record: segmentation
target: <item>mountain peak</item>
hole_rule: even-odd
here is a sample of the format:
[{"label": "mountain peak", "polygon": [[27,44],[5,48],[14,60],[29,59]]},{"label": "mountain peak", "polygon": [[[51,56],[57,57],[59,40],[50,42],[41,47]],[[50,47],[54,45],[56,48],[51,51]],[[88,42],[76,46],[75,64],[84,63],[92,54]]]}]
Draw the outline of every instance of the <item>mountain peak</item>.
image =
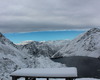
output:
[{"label": "mountain peak", "polygon": [[86,32],[87,35],[90,35],[92,33],[100,32],[100,29],[98,28],[93,28]]},{"label": "mountain peak", "polygon": [[93,28],[88,31],[93,31],[96,32],[94,31],[99,32],[100,30],[99,28],[98,28]]},{"label": "mountain peak", "polygon": [[69,44],[65,46],[53,55],[53,59],[55,57],[60,57],[65,56],[63,57],[68,56],[83,56],[96,57],[96,58],[100,56],[100,52],[99,54],[100,50],[99,47],[100,49],[100,29],[98,28],[93,28],[83,34],[74,39],[75,40],[70,41],[70,43]]},{"label": "mountain peak", "polygon": [[88,37],[93,34],[97,34],[95,33],[100,32],[100,29],[98,28],[93,28],[87,31],[87,32],[82,35],[78,41],[82,40]]}]

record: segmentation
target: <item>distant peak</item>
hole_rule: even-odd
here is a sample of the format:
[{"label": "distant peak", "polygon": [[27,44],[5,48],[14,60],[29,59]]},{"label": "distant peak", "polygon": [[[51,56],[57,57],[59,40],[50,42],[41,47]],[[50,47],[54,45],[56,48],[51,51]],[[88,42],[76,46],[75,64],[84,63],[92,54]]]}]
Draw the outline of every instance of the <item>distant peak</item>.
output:
[{"label": "distant peak", "polygon": [[98,28],[94,28],[90,29],[90,30],[86,32],[86,35],[89,35],[93,33],[100,32],[100,29]]}]

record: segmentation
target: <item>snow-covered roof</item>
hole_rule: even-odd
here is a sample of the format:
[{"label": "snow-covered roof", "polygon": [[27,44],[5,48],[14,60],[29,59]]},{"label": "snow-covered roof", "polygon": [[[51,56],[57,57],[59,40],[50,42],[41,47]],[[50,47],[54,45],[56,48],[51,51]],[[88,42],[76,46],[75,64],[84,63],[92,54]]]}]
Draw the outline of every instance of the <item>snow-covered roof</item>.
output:
[{"label": "snow-covered roof", "polygon": [[68,68],[34,68],[36,69],[32,68],[26,68],[18,70],[12,73],[11,76],[23,76],[21,77],[28,76],[32,77],[30,76],[35,77],[77,77],[77,69],[75,67],[72,67]]}]

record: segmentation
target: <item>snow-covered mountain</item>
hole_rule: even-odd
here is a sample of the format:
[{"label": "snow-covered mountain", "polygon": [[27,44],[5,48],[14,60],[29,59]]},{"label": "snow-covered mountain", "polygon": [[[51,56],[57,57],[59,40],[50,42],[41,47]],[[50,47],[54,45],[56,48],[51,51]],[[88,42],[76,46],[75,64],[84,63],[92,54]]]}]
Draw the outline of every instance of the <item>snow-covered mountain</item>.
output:
[{"label": "snow-covered mountain", "polygon": [[95,57],[99,57],[100,55],[100,29],[96,28],[92,28],[94,29],[91,29],[83,34],[79,35],[78,37],[71,41],[70,42],[70,43],[66,45],[51,57],[54,57],[52,58],[57,57],[72,56],[84,56]]},{"label": "snow-covered mountain", "polygon": [[25,57],[29,55],[25,54],[23,54],[23,52],[19,50],[17,46],[12,42],[6,38],[0,33],[0,80],[4,79],[2,80],[4,80],[8,79],[9,75],[9,73],[11,73],[13,71],[22,67],[26,67],[29,66],[31,61],[29,60],[25,60]]},{"label": "snow-covered mountain", "polygon": [[26,41],[22,43],[18,44],[15,44],[9,40],[4,36],[0,32],[0,80],[10,80],[9,74],[14,71],[21,68],[28,68],[26,67],[34,68],[38,68],[43,67],[41,68],[54,67],[65,67],[65,65],[51,61],[52,60],[48,58],[52,56],[55,57],[72,56],[82,56],[99,57],[100,55],[100,29],[96,28],[95,28],[93,29],[92,29],[83,34],[82,34],[75,39],[71,41],[67,40],[51,41],[41,42],[33,41]]},{"label": "snow-covered mountain", "polygon": [[17,44],[19,48],[20,46],[20,50],[26,53],[26,52],[31,55],[36,56],[41,56],[41,55],[46,57],[50,57],[56,53],[57,51],[63,47],[64,47],[64,45],[68,44],[70,40],[59,40],[55,41],[43,41],[45,42],[41,41],[42,42],[34,41],[25,41],[19,44]]},{"label": "snow-covered mountain", "polygon": [[[10,73],[18,69],[23,68],[28,68],[26,67],[35,68],[43,67],[41,68],[48,67],[65,67],[65,65],[58,63],[56,63],[52,61],[47,57],[45,57],[42,55],[49,56],[47,55],[52,55],[53,50],[51,50],[51,48],[45,44],[44,44],[40,42],[33,41],[31,42],[25,43],[22,45],[17,45],[12,42],[9,40],[4,36],[0,33],[0,80],[10,80]],[[43,53],[38,51],[42,51],[45,52],[45,53],[42,54]],[[37,57],[35,57],[39,55],[41,54],[41,56]],[[46,54],[46,53],[47,52],[49,53]]]}]

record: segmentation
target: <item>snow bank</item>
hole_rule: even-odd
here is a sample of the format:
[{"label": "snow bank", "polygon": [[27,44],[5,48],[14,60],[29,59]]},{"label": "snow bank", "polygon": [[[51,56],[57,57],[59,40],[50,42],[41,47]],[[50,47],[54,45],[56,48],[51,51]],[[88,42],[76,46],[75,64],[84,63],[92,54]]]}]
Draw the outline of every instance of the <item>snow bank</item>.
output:
[{"label": "snow bank", "polygon": [[12,73],[11,75],[16,76],[26,76],[39,77],[77,77],[77,69],[75,67],[72,67],[68,68],[35,68],[37,69],[30,68],[26,68],[18,70]]},{"label": "snow bank", "polygon": [[65,66],[67,65],[56,62],[52,61],[51,59],[47,57],[42,56],[40,57],[35,58],[35,64],[34,62],[35,68],[56,68],[67,67]]}]

